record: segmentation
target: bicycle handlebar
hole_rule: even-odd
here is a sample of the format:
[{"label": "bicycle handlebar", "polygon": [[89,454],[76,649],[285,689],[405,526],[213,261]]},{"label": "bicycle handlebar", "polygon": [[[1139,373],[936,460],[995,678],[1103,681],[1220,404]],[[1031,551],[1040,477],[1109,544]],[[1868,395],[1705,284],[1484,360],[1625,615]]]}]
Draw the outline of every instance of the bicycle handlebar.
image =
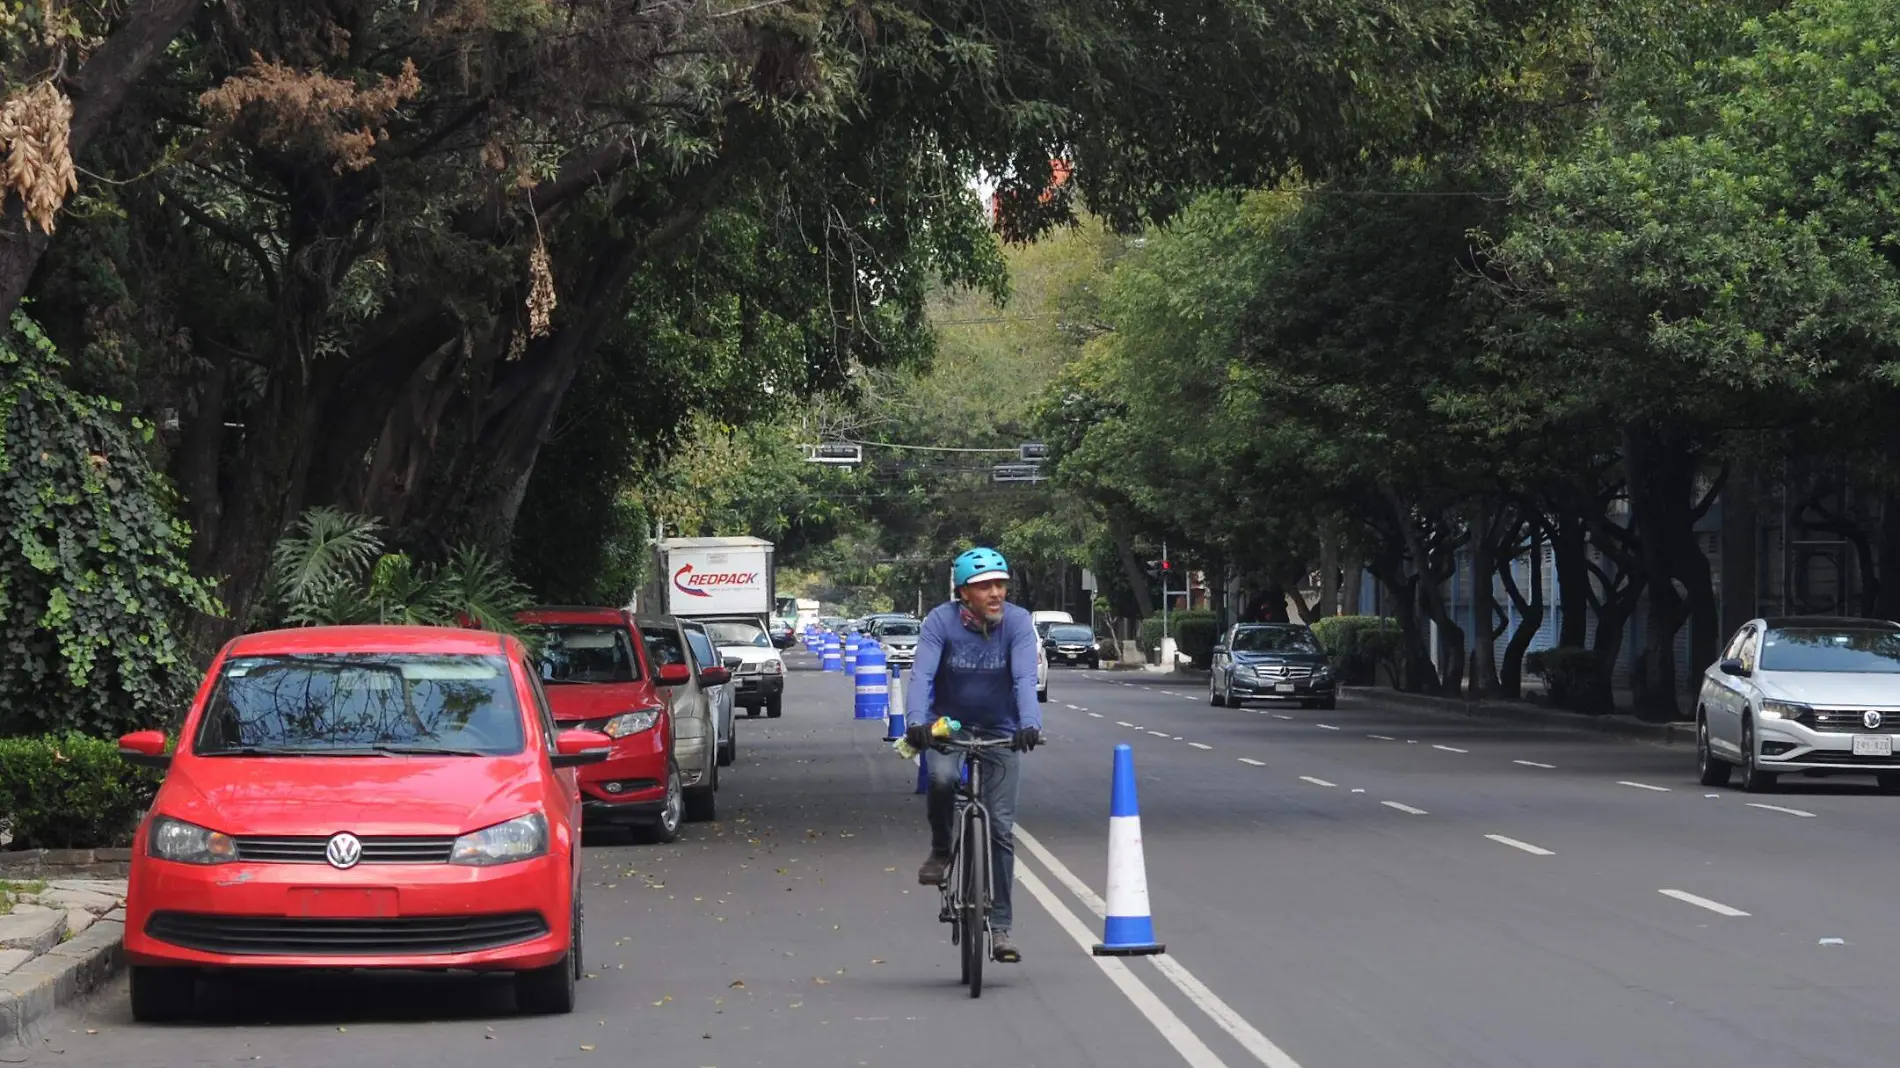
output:
[{"label": "bicycle handlebar", "polygon": [[963,751],[967,752],[1012,745],[1014,741],[1013,737],[1006,736],[997,738],[932,738],[931,748],[947,753]]}]

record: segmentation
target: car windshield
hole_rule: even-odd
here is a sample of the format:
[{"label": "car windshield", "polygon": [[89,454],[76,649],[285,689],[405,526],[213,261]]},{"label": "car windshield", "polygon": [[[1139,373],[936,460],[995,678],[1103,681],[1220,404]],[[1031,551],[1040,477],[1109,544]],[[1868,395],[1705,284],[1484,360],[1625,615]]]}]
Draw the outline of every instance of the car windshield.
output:
[{"label": "car windshield", "polygon": [[919,636],[921,627],[919,622],[905,620],[907,621],[892,621],[884,624],[880,631],[881,636]]},{"label": "car windshield", "polygon": [[525,741],[521,714],[507,660],[500,656],[358,653],[237,657],[225,663],[192,746],[198,755],[364,755],[408,751],[470,755],[502,755],[522,752]]},{"label": "car windshield", "polygon": [[537,625],[533,630],[540,640],[539,670],[544,684],[616,683],[637,681],[641,678],[629,631],[624,627],[602,624]]},{"label": "car windshield", "polygon": [[714,642],[722,646],[743,646],[770,647],[771,643],[766,633],[754,625],[731,622],[709,622],[704,625]]},{"label": "car windshield", "polygon": [[1087,627],[1058,625],[1052,627],[1049,632],[1049,637],[1059,642],[1082,643],[1092,642],[1092,633]]},{"label": "car windshield", "polygon": [[1318,653],[1322,651],[1310,632],[1303,628],[1289,627],[1253,627],[1240,629],[1235,633],[1232,643],[1233,652]]},{"label": "car windshield", "polygon": [[1759,667],[1764,671],[1871,673],[1900,674],[1900,631],[1865,627],[1820,628],[1801,627],[1769,630],[1764,638]]}]

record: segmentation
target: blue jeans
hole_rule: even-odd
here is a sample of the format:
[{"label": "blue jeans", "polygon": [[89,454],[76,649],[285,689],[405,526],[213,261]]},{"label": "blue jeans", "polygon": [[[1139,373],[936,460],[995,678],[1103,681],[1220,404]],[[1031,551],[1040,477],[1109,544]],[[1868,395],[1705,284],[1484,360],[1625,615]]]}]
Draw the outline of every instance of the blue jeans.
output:
[{"label": "blue jeans", "polygon": [[[999,930],[1009,930],[1013,917],[1011,901],[1014,861],[1013,828],[1019,788],[1019,753],[1002,747],[984,750],[973,756],[981,765],[981,800],[989,812],[993,847],[991,869],[993,888],[992,926]],[[962,755],[925,751],[930,775],[926,806],[934,855],[943,856],[950,854],[955,806],[955,792],[960,775]]]}]

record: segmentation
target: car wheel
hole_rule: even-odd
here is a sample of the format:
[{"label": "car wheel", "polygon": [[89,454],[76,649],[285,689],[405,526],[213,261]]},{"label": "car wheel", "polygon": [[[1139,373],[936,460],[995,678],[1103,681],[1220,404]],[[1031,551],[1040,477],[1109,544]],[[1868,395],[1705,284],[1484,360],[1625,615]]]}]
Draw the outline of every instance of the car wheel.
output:
[{"label": "car wheel", "polygon": [[1209,702],[1212,707],[1226,707],[1226,699],[1220,694],[1216,680],[1216,676],[1210,674],[1209,695]]},{"label": "car wheel", "polygon": [[782,714],[782,695],[775,695],[768,698],[765,706],[767,718],[780,718]]},{"label": "car wheel", "polygon": [[1878,787],[1883,794],[1900,794],[1900,773],[1881,773],[1876,776]]},{"label": "car wheel", "polygon": [[756,718],[761,715],[762,709],[759,705],[745,707],[745,714],[746,718]]},{"label": "car wheel", "polygon": [[679,770],[676,763],[669,761],[668,770],[667,790],[660,815],[646,828],[645,839],[657,844],[670,844],[678,839],[684,816],[684,803]]},{"label": "car wheel", "polygon": [[1322,699],[1316,702],[1316,707],[1321,710],[1332,710],[1337,708],[1337,699],[1335,694],[1335,696]]},{"label": "car wheel", "polygon": [[1759,769],[1753,742],[1753,730],[1751,721],[1744,721],[1742,734],[1741,747],[1743,751],[1741,769],[1742,774],[1741,787],[1745,792],[1754,793],[1768,792],[1775,789],[1779,776],[1775,773]]},{"label": "car wheel", "polygon": [[1037,693],[1037,699],[1039,703],[1048,703],[1048,691],[1045,687],[1044,689],[1039,689]]},{"label": "car wheel", "polygon": [[736,733],[725,742],[719,745],[716,760],[718,767],[732,766],[736,758]]},{"label": "car wheel", "polygon": [[571,923],[569,950],[560,960],[546,967],[518,973],[515,978],[517,1008],[520,1012],[531,1015],[563,1015],[572,1013],[576,1005],[578,972],[576,959],[578,951],[578,914]]},{"label": "car wheel", "polygon": [[185,1018],[194,1011],[197,980],[197,972],[187,968],[168,968],[133,965],[129,969],[131,1011],[135,1021],[143,1023],[162,1023]]},{"label": "car wheel", "polygon": [[1711,749],[1706,715],[1698,709],[1697,726],[1697,760],[1700,785],[1714,787],[1726,786],[1730,779],[1732,766],[1714,756]]}]

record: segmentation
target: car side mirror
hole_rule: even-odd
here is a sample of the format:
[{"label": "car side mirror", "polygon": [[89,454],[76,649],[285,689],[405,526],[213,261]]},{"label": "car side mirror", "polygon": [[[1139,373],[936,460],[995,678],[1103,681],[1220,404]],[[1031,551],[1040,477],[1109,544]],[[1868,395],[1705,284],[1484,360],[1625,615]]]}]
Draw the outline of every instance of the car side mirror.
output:
[{"label": "car side mirror", "polygon": [[136,766],[164,769],[169,766],[172,757],[166,752],[167,740],[165,734],[157,729],[128,733],[119,739],[119,755],[125,761]]},{"label": "car side mirror", "polygon": [[676,686],[685,684],[691,681],[692,677],[691,669],[685,663],[671,663],[660,666],[657,679],[660,686]]},{"label": "car side mirror", "polygon": [[732,676],[730,670],[722,665],[704,668],[700,673],[699,680],[704,686],[716,686],[724,684],[730,681]]},{"label": "car side mirror", "polygon": [[609,758],[612,739],[607,735],[598,731],[575,729],[561,731],[557,736],[555,752],[550,755],[551,764],[556,768],[576,767],[600,762]]},{"label": "car side mirror", "polygon": [[1727,675],[1739,677],[1747,677],[1750,673],[1740,659],[1731,657],[1721,660],[1718,665],[1718,670]]}]

